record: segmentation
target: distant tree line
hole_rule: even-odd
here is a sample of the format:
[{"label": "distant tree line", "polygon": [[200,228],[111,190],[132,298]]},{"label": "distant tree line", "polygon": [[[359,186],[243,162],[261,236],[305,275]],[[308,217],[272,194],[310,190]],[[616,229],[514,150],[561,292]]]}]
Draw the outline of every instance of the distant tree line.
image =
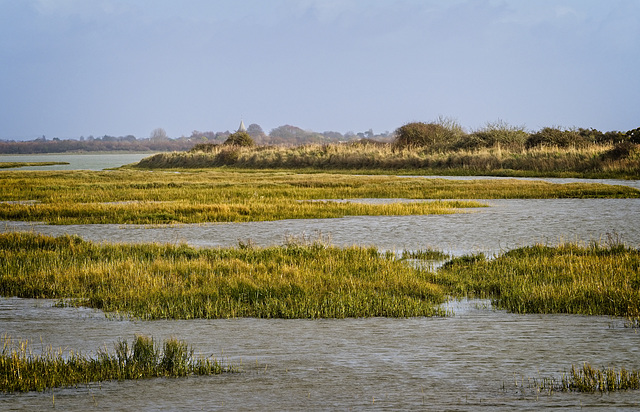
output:
[{"label": "distant tree line", "polygon": [[396,147],[413,148],[430,151],[446,151],[471,150],[497,146],[513,150],[525,149],[539,146],[568,147],[580,148],[593,144],[640,144],[640,127],[626,132],[616,131],[601,132],[597,129],[546,127],[534,132],[527,132],[523,126],[513,126],[501,121],[487,123],[485,127],[468,133],[455,120],[441,117],[431,123],[415,122],[405,124],[392,132],[374,133],[372,129],[360,133],[349,132],[343,133],[332,131],[316,132],[289,125],[284,125],[274,128],[267,135],[260,125],[253,123],[248,126],[246,132],[219,131],[219,132],[194,130],[189,137],[169,138],[163,128],[154,129],[148,138],[138,139],[132,135],[123,136],[81,137],[77,139],[48,139],[44,136],[30,141],[0,141],[0,154],[57,153],[91,151],[124,151],[133,152],[148,151],[159,152],[192,150],[196,145],[200,151],[206,146],[223,144],[244,145],[273,145],[296,146],[308,144],[324,144],[352,142],[391,144]]}]

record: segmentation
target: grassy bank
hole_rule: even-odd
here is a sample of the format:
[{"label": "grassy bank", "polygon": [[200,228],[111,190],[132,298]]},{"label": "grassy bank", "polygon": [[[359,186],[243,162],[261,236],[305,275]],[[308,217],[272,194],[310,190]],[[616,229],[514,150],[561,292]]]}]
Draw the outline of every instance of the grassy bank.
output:
[{"label": "grassy bank", "polygon": [[60,350],[56,351],[49,347],[36,355],[27,341],[14,342],[6,335],[0,339],[3,348],[0,354],[0,392],[12,392],[43,391],[51,388],[84,385],[94,382],[117,380],[143,379],[157,377],[182,377],[190,375],[211,375],[234,371],[211,358],[194,358],[193,350],[187,343],[174,339],[165,340],[161,351],[152,338],[137,335],[130,347],[126,340],[117,341],[114,355],[105,350],[99,350],[95,358],[90,358],[76,352],[65,354]]},{"label": "grassy bank", "polygon": [[16,168],[32,166],[43,166],[62,165],[66,165],[70,163],[66,162],[0,162],[0,169],[7,168]]},{"label": "grassy bank", "polygon": [[[75,171],[46,172],[42,171],[23,172],[19,171],[3,172],[0,181],[0,220],[44,221],[57,224],[101,223],[136,223],[145,224],[170,223],[233,222],[306,218],[331,218],[352,215],[403,215],[445,213],[453,213],[460,208],[482,206],[476,202],[444,201],[439,199],[547,198],[640,197],[640,191],[629,187],[598,184],[553,184],[541,181],[503,180],[475,180],[459,181],[391,176],[367,176],[319,173],[300,173],[293,171],[219,170],[175,173],[122,170],[105,172]],[[336,202],[331,199],[357,199],[361,198],[395,198],[440,200],[435,202],[418,202],[375,205],[350,202]]]},{"label": "grassy bank", "polygon": [[206,150],[158,154],[141,160],[135,167],[143,169],[200,168],[224,167],[262,169],[299,169],[310,168],[318,170],[357,170],[363,173],[380,172],[415,174],[479,175],[606,178],[640,179],[640,149],[635,145],[629,145],[623,149],[613,144],[595,144],[584,147],[560,147],[538,146],[527,148],[508,149],[499,145],[471,150],[457,150],[435,151],[429,148],[400,148],[392,144],[352,144],[309,145],[293,147],[264,146],[260,147],[216,146],[205,146]]},{"label": "grassy bank", "polygon": [[519,313],[560,313],[621,316],[637,320],[640,316],[640,250],[629,248],[615,242],[607,246],[596,244],[587,245],[565,244],[554,247],[538,245],[512,250],[494,259],[488,260],[481,255],[469,256],[453,259],[444,266],[432,280],[445,288],[446,292],[456,296],[465,296],[491,298],[496,307]]},{"label": "grassy bank", "polygon": [[426,280],[427,272],[407,266],[392,254],[381,256],[377,250],[354,247],[343,249],[324,245],[317,242],[303,245],[290,243],[279,247],[261,248],[244,247],[221,249],[197,249],[186,246],[152,245],[98,245],[68,236],[55,238],[25,233],[0,234],[0,293],[4,296],[63,299],[69,304],[82,305],[146,319],[172,318],[177,319],[243,317],[274,318],[333,318],[378,316],[399,317],[439,315],[437,305],[446,299],[441,288]]}]

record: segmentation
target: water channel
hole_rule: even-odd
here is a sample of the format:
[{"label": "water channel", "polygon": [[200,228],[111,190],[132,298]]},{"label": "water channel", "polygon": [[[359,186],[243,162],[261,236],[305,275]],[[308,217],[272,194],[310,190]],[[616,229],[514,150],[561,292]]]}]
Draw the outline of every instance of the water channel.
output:
[{"label": "water channel", "polygon": [[[640,368],[640,331],[625,327],[624,319],[565,315],[518,315],[492,309],[488,301],[449,302],[447,306],[453,316],[443,318],[312,320],[266,320],[252,319],[160,321],[109,320],[99,311],[81,308],[55,308],[50,300],[0,298],[0,332],[15,338],[94,354],[99,347],[111,350],[118,339],[132,339],[135,334],[152,335],[158,342],[172,335],[191,343],[199,355],[221,358],[240,367],[243,372],[210,377],[102,383],[41,393],[0,394],[0,410],[42,410],[52,408],[67,410],[355,410],[537,410],[561,407],[636,410],[640,404],[637,390],[607,394],[539,393],[530,379],[558,378],[572,366],[588,362],[598,367]],[[553,200],[487,200],[488,207],[453,215],[393,217],[350,217],[339,219],[289,220],[270,222],[160,226],[122,225],[83,225],[57,226],[20,222],[0,222],[0,231],[31,231],[56,235],[70,232],[98,242],[182,242],[201,247],[232,246],[249,239],[260,245],[282,244],[286,236],[322,234],[338,245],[371,245],[385,251],[431,247],[457,254],[480,252],[494,253],[538,242],[553,244],[563,241],[621,240],[631,246],[640,247],[640,199],[557,199]]]}]

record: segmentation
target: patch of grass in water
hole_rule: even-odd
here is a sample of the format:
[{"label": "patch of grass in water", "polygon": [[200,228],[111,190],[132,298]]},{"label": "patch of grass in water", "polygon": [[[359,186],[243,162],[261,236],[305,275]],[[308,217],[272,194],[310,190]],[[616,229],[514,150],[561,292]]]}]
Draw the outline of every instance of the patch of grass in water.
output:
[{"label": "patch of grass in water", "polygon": [[356,247],[336,248],[319,242],[300,244],[290,241],[283,246],[260,248],[247,243],[238,248],[198,249],[183,245],[178,246],[150,244],[126,245],[98,245],[73,236],[51,237],[26,233],[0,233],[0,293],[5,296],[63,299],[73,304],[98,308],[115,315],[124,314],[144,319],[170,318],[175,319],[246,317],[271,318],[333,318],[381,316],[404,317],[442,315],[437,306],[445,300],[442,288],[427,280],[429,272],[406,264],[391,254],[381,255],[377,249]]},{"label": "patch of grass in water", "polygon": [[594,243],[587,245],[567,243],[556,246],[536,245],[511,250],[493,259],[487,259],[483,256],[473,255],[454,259],[443,266],[431,280],[445,288],[446,292],[454,296],[490,298],[495,307],[518,313],[559,313],[620,316],[632,320],[640,318],[640,250],[627,247],[619,242],[607,244]]},{"label": "patch of grass in water", "polygon": [[104,350],[99,350],[95,358],[90,358],[73,351],[64,356],[61,350],[55,351],[49,346],[41,354],[35,354],[27,341],[13,342],[9,336],[1,337],[2,349],[0,356],[0,392],[14,392],[41,391],[58,387],[66,387],[112,380],[144,379],[158,377],[182,377],[190,375],[212,375],[237,371],[232,367],[225,366],[213,358],[195,358],[191,347],[185,342],[172,338],[165,341],[161,352],[153,339],[145,336],[136,336],[131,347],[126,340],[119,340],[115,346],[115,354],[111,354]]}]

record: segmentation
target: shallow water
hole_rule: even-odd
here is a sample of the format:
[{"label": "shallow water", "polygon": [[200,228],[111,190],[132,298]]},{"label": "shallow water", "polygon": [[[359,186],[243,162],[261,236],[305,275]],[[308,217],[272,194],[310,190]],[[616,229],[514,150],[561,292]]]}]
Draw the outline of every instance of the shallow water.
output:
[{"label": "shallow water", "polygon": [[535,409],[566,406],[630,408],[638,403],[638,393],[633,391],[602,395],[563,393],[537,393],[530,378],[559,377],[573,365],[589,362],[596,366],[620,366],[640,368],[640,336],[637,330],[625,328],[622,320],[603,317],[555,315],[518,315],[489,309],[486,301],[468,301],[449,304],[456,315],[445,318],[310,320],[266,320],[248,319],[144,322],[107,320],[101,313],[89,309],[50,308],[51,301],[2,298],[0,302],[0,328],[15,338],[42,339],[56,347],[80,349],[88,356],[104,345],[113,353],[113,344],[120,338],[132,339],[135,334],[151,335],[159,341],[174,335],[191,342],[200,356],[213,356],[239,366],[243,373],[184,379],[157,379],[134,382],[110,382],[77,388],[58,389],[52,392],[0,395],[0,410],[41,410],[53,406],[66,410],[154,410],[235,409],[246,410],[359,409],[490,410]]},{"label": "shallow water", "polygon": [[[562,373],[586,361],[597,367],[640,368],[640,331],[624,327],[624,321],[616,318],[560,315],[520,315],[492,310],[486,301],[449,302],[449,310],[456,315],[445,318],[306,320],[263,320],[257,319],[154,321],[107,320],[102,312],[81,308],[55,308],[50,300],[0,298],[0,333],[35,342],[34,350],[43,344],[93,355],[98,348],[113,350],[113,344],[122,337],[131,341],[136,333],[152,336],[158,341],[174,336],[193,344],[198,355],[218,357],[241,367],[242,373],[208,377],[103,383],[38,393],[0,395],[0,410],[40,410],[54,408],[65,410],[344,410],[382,409],[393,410],[537,410],[561,407],[636,410],[640,403],[637,390],[610,394],[538,393],[529,379],[560,378]],[[621,240],[631,246],[640,247],[640,199],[553,199],[549,200],[486,200],[491,207],[471,210],[466,214],[394,217],[358,217],[231,224],[180,225],[152,227],[136,225],[86,225],[54,226],[22,222],[0,222],[0,231],[31,231],[54,235],[72,233],[97,242],[185,242],[195,246],[233,246],[250,238],[258,245],[281,245],[288,235],[313,237],[319,232],[337,245],[368,245],[384,250],[435,248],[459,255],[481,251],[490,254],[538,242],[554,244],[561,241]],[[621,183],[638,187],[638,181]]]},{"label": "shallow water", "polygon": [[239,240],[245,242],[249,239],[262,246],[283,244],[287,235],[312,237],[319,233],[330,238],[331,243],[342,246],[358,245],[375,246],[382,250],[412,250],[430,247],[456,255],[481,252],[492,254],[522,246],[537,243],[557,244],[562,241],[576,241],[581,242],[606,241],[610,238],[621,240],[632,247],[640,246],[640,199],[535,199],[531,200],[486,200],[490,207],[467,209],[468,213],[445,215],[407,216],[364,216],[335,219],[308,219],[265,222],[205,224],[161,226],[127,225],[79,225],[57,226],[24,222],[0,222],[0,231],[32,231],[51,235],[76,234],[86,239],[98,242],[136,242],[185,243],[201,247],[236,246]]},{"label": "shallow water", "polygon": [[9,171],[14,170],[19,170],[23,171],[30,170],[101,170],[119,167],[126,164],[137,163],[143,158],[151,156],[151,153],[103,153],[99,154],[91,153],[81,154],[36,154],[14,155],[0,155],[0,162],[46,162],[50,161],[59,162],[65,162],[70,163],[65,165],[37,166],[30,166],[18,168],[14,168],[0,169]]}]

